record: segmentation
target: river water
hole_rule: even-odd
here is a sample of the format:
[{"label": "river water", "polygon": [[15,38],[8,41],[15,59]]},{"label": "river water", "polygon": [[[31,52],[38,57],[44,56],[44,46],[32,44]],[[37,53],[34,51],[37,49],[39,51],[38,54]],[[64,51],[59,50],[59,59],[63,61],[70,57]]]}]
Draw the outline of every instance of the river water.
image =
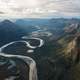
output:
[{"label": "river water", "polygon": [[[34,46],[30,45],[30,43],[24,40],[16,41],[11,42],[2,46],[1,48],[0,46],[0,56],[6,57],[9,58],[17,58],[21,59],[26,62],[26,65],[28,65],[30,70],[29,71],[29,80],[38,80],[37,71],[37,69],[35,59],[34,61],[31,57],[19,55],[15,55],[3,53],[3,50],[10,45],[18,42],[21,42],[26,44],[26,47],[31,48],[33,50],[37,48],[38,47],[42,47],[44,43],[44,41],[42,39],[38,38],[28,38],[34,40],[39,40],[40,42],[41,43],[37,46]],[[27,39],[27,37],[22,37],[23,39]],[[14,78],[13,76],[12,80],[16,79]],[[4,80],[8,80],[10,79],[6,79]],[[27,75],[26,74],[26,76],[27,76]]]}]

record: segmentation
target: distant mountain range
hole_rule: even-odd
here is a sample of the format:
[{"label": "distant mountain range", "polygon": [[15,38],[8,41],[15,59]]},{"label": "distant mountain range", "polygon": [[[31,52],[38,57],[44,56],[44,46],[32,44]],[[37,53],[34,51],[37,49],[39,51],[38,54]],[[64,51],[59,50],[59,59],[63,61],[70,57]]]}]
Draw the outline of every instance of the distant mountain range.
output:
[{"label": "distant mountain range", "polygon": [[60,24],[65,23],[69,23],[80,22],[80,19],[76,19],[72,18],[74,19],[70,19],[58,18],[54,18],[52,19],[20,19],[16,20],[16,22],[15,23],[22,26],[25,26],[29,25],[27,26],[34,25],[32,26],[40,25],[40,26],[44,25],[42,26],[47,25],[52,25],[52,23],[54,27],[54,23],[56,25],[57,24],[59,28],[59,26]]},{"label": "distant mountain range", "polygon": [[61,18],[59,19],[19,19],[14,22],[8,21],[10,20],[5,20],[1,22],[0,23],[0,45],[3,45],[3,43],[10,42],[11,41],[20,39],[22,36],[27,35],[27,34],[32,32],[35,31],[39,30],[39,29],[38,30],[36,26],[39,26],[37,27],[42,28],[40,30],[44,30],[43,29],[44,28],[51,32],[55,34],[55,33],[60,35],[61,34],[64,32],[61,30],[65,29],[63,28],[70,25],[74,23],[75,25],[75,23],[79,23],[80,21],[79,19],[65,19]]}]

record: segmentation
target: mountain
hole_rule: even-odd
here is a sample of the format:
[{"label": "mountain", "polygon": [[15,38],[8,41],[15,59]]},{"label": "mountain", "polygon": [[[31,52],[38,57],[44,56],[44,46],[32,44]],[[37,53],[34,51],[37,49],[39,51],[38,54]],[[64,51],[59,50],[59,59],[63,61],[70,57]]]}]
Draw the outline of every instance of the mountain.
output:
[{"label": "mountain", "polygon": [[[37,26],[35,25],[43,26],[47,26],[51,27],[54,26],[55,28],[57,25],[57,28],[62,28],[58,26],[63,26],[63,28],[66,24],[77,23],[75,22],[80,22],[80,20],[78,19],[74,19],[76,18],[72,19],[74,18],[70,19],[58,18],[47,19],[43,19],[33,18],[35,19],[29,18],[31,19],[18,19],[14,22],[17,24],[23,26]],[[52,25],[52,26],[51,26],[51,25]]]},{"label": "mountain", "polygon": [[39,26],[44,25],[46,24],[47,26],[49,19],[39,19],[35,18],[33,19],[20,19],[16,20],[16,22],[15,23],[22,26],[32,26],[41,25]]},{"label": "mountain", "polygon": [[12,22],[8,20],[3,20],[5,21],[0,22],[0,46],[11,41],[18,40],[25,34],[27,35],[27,33],[24,29]]},{"label": "mountain", "polygon": [[[39,32],[38,30],[45,32],[45,31],[53,34],[57,37],[58,36],[60,36],[64,34],[65,30],[64,31],[65,27],[69,28],[68,27],[73,24],[78,24],[80,21],[79,19],[72,19],[74,18],[70,19],[58,18],[53,18],[51,19],[19,19],[15,21],[15,25],[16,24],[20,26],[24,26],[22,27],[28,31],[26,32],[30,32],[29,33],[34,31],[38,31]],[[74,27],[74,26],[73,25],[73,27]],[[42,33],[41,32],[41,34],[42,34]]]}]

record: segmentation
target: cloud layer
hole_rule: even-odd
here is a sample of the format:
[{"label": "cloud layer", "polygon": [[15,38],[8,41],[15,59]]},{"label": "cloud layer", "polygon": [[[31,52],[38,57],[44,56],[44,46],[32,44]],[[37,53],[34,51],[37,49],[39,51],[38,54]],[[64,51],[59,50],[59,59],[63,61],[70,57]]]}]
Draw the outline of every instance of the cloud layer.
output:
[{"label": "cloud layer", "polygon": [[20,18],[26,18],[24,17],[29,18],[36,18],[40,17],[38,18],[51,17],[76,17],[80,16],[80,0],[0,0],[0,17],[8,17],[17,18],[15,17]]}]

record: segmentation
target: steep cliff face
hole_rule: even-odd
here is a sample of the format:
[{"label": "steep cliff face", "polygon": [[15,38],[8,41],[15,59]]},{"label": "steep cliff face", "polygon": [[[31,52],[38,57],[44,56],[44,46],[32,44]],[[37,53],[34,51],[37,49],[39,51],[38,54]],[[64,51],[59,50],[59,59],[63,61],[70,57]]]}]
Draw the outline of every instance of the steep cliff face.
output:
[{"label": "steep cliff face", "polygon": [[[69,71],[71,72],[69,72],[70,78],[70,80],[80,80],[80,36],[79,36],[74,40],[76,44],[74,44],[76,45],[71,53],[72,55],[73,64],[74,63],[76,64],[72,65]],[[74,46],[74,45],[73,45],[73,46]]]},{"label": "steep cliff face", "polygon": [[79,60],[79,56],[78,58],[80,51],[80,23],[78,22],[70,24],[64,28],[64,30],[66,34],[65,38],[67,36],[69,37],[65,39],[65,41],[68,40],[70,41],[66,42],[66,48],[65,46],[64,51],[65,55],[64,53],[65,57],[69,58],[72,63],[78,62]]},{"label": "steep cliff face", "polygon": [[71,59],[69,60],[73,63],[75,63],[79,62],[80,54],[80,36],[78,36],[70,42],[68,44],[66,48],[65,49],[65,56],[69,59]]},{"label": "steep cliff face", "polygon": [[67,46],[64,50],[65,56],[68,58],[74,63],[76,59],[78,53],[77,48],[77,44],[75,39],[73,40],[67,44]]}]

